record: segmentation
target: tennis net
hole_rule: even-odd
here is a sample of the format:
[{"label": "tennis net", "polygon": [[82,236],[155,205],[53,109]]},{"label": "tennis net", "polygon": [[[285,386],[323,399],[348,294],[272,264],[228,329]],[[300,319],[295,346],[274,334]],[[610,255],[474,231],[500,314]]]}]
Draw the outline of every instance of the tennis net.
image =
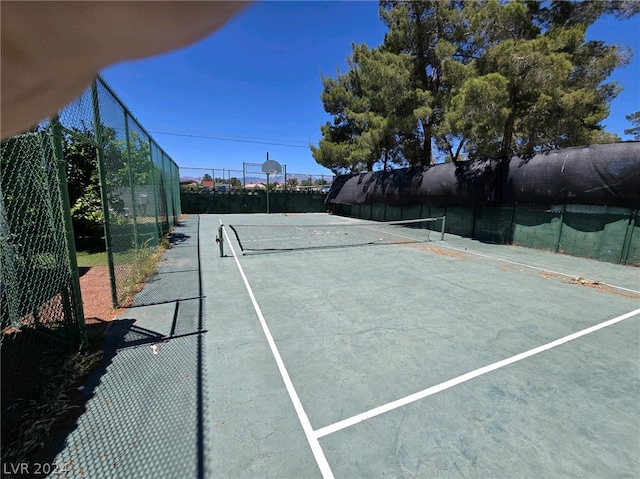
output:
[{"label": "tennis net", "polygon": [[[394,244],[417,243],[430,241],[430,231],[439,231],[439,239],[444,240],[445,222],[445,216],[438,217],[386,222],[367,221],[332,223],[321,225],[291,225],[277,224],[273,225],[257,224],[228,224],[229,228],[234,234],[239,246],[243,252],[252,252],[285,251],[309,249],[318,249],[381,244]],[[223,236],[223,225],[219,231],[220,254],[224,257]]]}]

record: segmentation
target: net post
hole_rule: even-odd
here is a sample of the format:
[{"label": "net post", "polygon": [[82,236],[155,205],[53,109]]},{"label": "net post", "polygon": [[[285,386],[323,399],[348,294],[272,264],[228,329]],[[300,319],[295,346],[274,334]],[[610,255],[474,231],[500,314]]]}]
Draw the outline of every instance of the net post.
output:
[{"label": "net post", "polygon": [[220,257],[224,257],[224,252],[223,241],[224,243],[223,236],[223,225],[221,224],[218,229],[218,236],[216,237],[216,241],[219,245]]},{"label": "net post", "polygon": [[443,241],[444,241],[445,229],[446,219],[446,215],[443,215],[442,218],[441,239]]}]

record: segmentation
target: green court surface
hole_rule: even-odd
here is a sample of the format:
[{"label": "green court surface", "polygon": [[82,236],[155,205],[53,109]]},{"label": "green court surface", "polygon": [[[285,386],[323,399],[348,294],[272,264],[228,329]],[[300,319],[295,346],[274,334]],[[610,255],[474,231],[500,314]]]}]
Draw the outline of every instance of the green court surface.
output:
[{"label": "green court surface", "polygon": [[[640,477],[640,269],[517,247],[489,244],[435,231],[396,227],[318,213],[289,215],[190,215],[181,222],[156,276],[135,298],[136,306],[123,313],[108,329],[107,365],[86,384],[87,410],[57,446],[56,463],[64,468],[63,477],[253,477],[257,478],[518,477]],[[374,232],[374,240],[396,234],[398,243],[280,251],[242,252],[231,226],[240,224],[287,225],[321,234],[338,223],[361,224]],[[224,257],[215,240],[223,223]]]}]

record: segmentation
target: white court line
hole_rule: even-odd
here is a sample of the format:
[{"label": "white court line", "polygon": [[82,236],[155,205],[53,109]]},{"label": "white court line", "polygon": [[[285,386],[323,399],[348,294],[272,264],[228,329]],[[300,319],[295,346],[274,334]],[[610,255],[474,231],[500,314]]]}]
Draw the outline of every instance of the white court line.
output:
[{"label": "white court line", "polygon": [[[524,263],[480,253],[472,250],[463,249],[447,245],[439,241],[438,245],[448,249],[464,253],[472,254],[481,257],[524,267],[535,270],[549,273],[574,279],[580,276],[574,275],[538,267]],[[598,281],[599,284],[624,291],[636,294],[640,294],[640,291],[615,285],[600,281]],[[417,241],[422,241],[421,239],[396,233],[390,233],[392,234]],[[382,232],[380,229],[378,232]]]},{"label": "white court line", "polygon": [[[479,256],[520,266],[540,271],[575,279],[579,276],[538,267],[531,265],[489,255],[473,251],[465,250],[447,245],[440,244],[438,245],[449,249],[472,254]],[[637,294],[640,294],[640,291],[615,285],[600,281],[597,282],[600,284],[613,288]]]},{"label": "white court line", "polygon": [[475,370],[434,386],[397,400],[364,412],[314,431],[315,438],[320,438],[364,421],[376,416],[406,405],[450,388],[498,369],[538,354],[599,330],[640,314],[640,308],[612,319],[569,335],[554,341],[522,353]]},{"label": "white court line", "polygon": [[[424,242],[424,238],[417,238],[390,231],[382,230],[377,229],[366,226],[363,226],[363,229],[368,229],[368,230],[376,232],[376,233],[389,234],[408,239],[419,242]],[[427,238],[429,238],[430,234],[430,232],[434,230],[425,229],[429,232],[427,234]]]},{"label": "white court line", "polygon": [[[270,331],[250,285],[228,236],[227,232],[223,229],[224,235],[234,258],[239,271],[263,330],[272,353],[274,357],[288,393],[293,404],[307,439],[322,475],[326,479],[333,479],[334,476],[322,449],[314,432],[306,413],[298,396],[294,386],[286,369],[284,363]],[[221,219],[219,224],[223,225]]]}]

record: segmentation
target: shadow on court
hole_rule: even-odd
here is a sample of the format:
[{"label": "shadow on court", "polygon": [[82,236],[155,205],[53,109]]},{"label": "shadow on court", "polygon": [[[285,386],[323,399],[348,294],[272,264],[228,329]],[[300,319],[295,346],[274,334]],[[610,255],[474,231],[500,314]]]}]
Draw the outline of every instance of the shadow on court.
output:
[{"label": "shadow on court", "polygon": [[84,412],[56,445],[54,461],[65,477],[204,477],[203,412],[205,400],[203,352],[204,316],[199,277],[198,217],[187,219],[167,250],[154,278],[134,299],[135,307],[130,308],[110,324],[105,336],[105,352],[101,367],[88,378],[83,389]]}]

